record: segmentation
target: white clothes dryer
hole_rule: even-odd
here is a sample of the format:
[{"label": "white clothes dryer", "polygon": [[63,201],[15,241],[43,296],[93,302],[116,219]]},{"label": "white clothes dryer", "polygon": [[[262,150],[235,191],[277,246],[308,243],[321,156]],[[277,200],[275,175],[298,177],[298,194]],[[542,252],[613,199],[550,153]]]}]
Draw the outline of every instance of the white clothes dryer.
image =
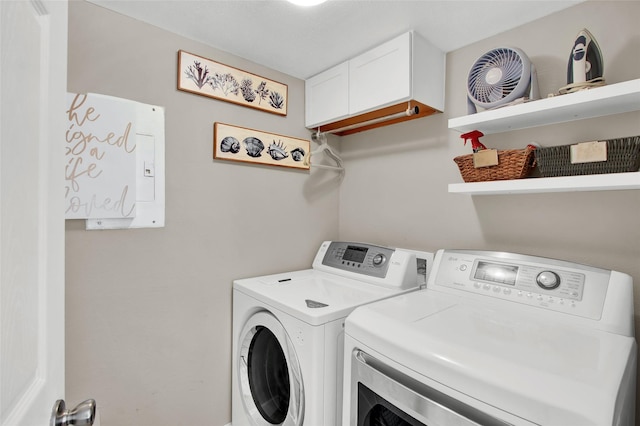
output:
[{"label": "white clothes dryer", "polygon": [[534,426],[634,426],[637,355],[633,317],[633,282],[628,274],[551,259],[502,252],[439,250],[425,290],[356,308],[345,323],[345,365],[343,426],[395,425],[399,426],[502,425]]},{"label": "white clothes dryer", "polygon": [[[432,264],[433,253],[417,252],[359,243],[335,242],[326,241],[321,244],[310,269],[234,281],[233,288],[232,419],[232,426],[258,425],[315,426],[332,426],[338,423],[341,406],[344,342],[344,319],[357,306],[419,289],[418,265],[422,266],[421,272],[426,275]],[[416,252],[421,261],[417,263]]]}]

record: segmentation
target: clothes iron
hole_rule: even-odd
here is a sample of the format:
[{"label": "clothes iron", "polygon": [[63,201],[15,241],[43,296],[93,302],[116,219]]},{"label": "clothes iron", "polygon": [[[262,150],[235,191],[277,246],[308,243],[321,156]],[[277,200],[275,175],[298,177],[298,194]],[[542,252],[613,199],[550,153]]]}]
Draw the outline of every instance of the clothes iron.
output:
[{"label": "clothes iron", "polygon": [[587,82],[595,79],[602,78],[604,69],[602,54],[597,42],[591,33],[586,29],[582,29],[577,36],[569,58],[567,76],[567,84],[571,84]]}]

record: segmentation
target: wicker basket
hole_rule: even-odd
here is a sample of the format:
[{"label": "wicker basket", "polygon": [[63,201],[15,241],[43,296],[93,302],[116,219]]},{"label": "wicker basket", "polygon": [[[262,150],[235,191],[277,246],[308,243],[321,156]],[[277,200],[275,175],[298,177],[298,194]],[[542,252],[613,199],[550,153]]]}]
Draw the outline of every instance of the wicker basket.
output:
[{"label": "wicker basket", "polygon": [[498,150],[498,165],[478,168],[474,168],[473,154],[466,155],[455,157],[454,160],[458,166],[464,182],[473,182],[503,180],[520,179],[528,176],[535,167],[534,149],[530,148],[516,150]]},{"label": "wicker basket", "polygon": [[542,177],[570,176],[577,175],[618,173],[627,172],[634,172],[640,170],[640,136],[629,137],[607,140],[607,161],[586,163],[572,164],[570,157],[570,145],[540,148],[535,151],[536,161]]}]

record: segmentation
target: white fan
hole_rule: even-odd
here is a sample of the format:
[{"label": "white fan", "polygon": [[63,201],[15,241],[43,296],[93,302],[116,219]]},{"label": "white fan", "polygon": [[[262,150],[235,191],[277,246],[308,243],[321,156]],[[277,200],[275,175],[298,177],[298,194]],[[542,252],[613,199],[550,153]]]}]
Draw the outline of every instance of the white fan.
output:
[{"label": "white fan", "polygon": [[474,63],[469,72],[467,85],[468,101],[468,114],[477,113],[477,106],[487,109],[494,108],[521,101],[539,99],[539,92],[535,67],[524,52],[516,48],[501,47],[492,50],[484,54]]}]

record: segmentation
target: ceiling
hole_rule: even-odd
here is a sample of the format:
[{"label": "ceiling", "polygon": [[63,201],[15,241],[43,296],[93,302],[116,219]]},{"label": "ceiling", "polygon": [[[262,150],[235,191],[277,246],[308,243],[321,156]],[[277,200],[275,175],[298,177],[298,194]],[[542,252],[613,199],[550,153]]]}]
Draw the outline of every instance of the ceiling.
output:
[{"label": "ceiling", "polygon": [[409,30],[414,30],[445,52],[451,51],[579,3],[585,0],[472,0],[468,1],[450,0],[331,0],[321,5],[305,8],[280,0],[87,0],[93,3],[222,50],[298,78],[305,79]]}]

